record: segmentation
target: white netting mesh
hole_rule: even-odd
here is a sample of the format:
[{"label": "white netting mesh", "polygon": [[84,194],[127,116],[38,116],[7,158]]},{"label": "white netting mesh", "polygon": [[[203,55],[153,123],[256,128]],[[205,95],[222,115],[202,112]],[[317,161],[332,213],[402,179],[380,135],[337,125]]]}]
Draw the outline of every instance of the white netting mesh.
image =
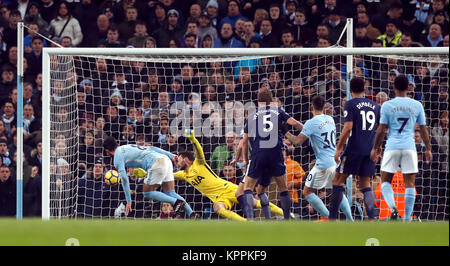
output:
[{"label": "white netting mesh", "polygon": [[[174,153],[193,147],[181,134],[186,127],[195,129],[198,140],[202,144],[208,164],[220,176],[236,183],[245,171],[240,163],[236,168],[226,166],[234,155],[238,138],[226,138],[233,132],[238,136],[248,110],[254,106],[258,89],[264,86],[269,86],[285,110],[299,121],[304,122],[310,118],[309,99],[316,94],[323,94],[329,104],[326,111],[335,118],[338,133],[342,128],[342,108],[346,98],[347,83],[346,56],[211,57],[207,56],[160,57],[86,56],[51,56],[51,100],[51,164],[56,166],[51,174],[51,217],[113,217],[120,214],[120,207],[124,200],[124,195],[120,186],[110,187],[103,182],[103,173],[112,167],[110,158],[103,155],[102,139],[110,134],[124,144],[154,145]],[[353,75],[365,77],[367,87],[366,95],[380,104],[393,96],[392,82],[397,74],[406,74],[410,78],[411,88],[410,95],[424,103],[428,124],[431,130],[434,162],[427,164],[420,159],[416,186],[418,194],[414,214],[422,219],[433,220],[448,219],[448,56],[380,56],[358,55],[354,57]],[[160,203],[145,201],[142,195],[142,181],[132,178],[131,185],[134,212],[128,217],[143,218],[163,216]],[[176,190],[194,209],[205,217],[217,217],[212,211],[212,203],[187,183],[176,181]],[[311,209],[301,195],[302,183],[301,176],[298,172],[287,181],[295,181],[291,191],[294,212],[303,219],[315,219],[319,217]],[[307,174],[314,157],[311,147],[306,143],[301,147],[291,147],[291,158],[301,166]],[[359,216],[359,192],[353,188],[353,207],[355,215]],[[277,204],[276,184],[269,187],[269,196],[273,203]],[[418,139],[419,154],[423,151],[423,146]],[[326,200],[327,196],[325,191],[318,194]],[[375,178],[373,187],[375,191],[379,179]],[[235,210],[240,212],[239,206],[235,206]]]}]

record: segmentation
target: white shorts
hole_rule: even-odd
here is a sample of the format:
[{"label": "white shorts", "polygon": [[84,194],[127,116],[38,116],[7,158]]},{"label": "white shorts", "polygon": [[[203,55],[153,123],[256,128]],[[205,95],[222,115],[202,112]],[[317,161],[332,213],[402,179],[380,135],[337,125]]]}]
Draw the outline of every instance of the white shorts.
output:
[{"label": "white shorts", "polygon": [[171,160],[166,156],[164,156],[157,159],[156,159],[151,168],[147,170],[147,175],[145,179],[144,178],[144,183],[149,185],[153,185],[157,184],[160,185],[164,182],[167,182],[174,181],[173,168],[173,166]]},{"label": "white shorts", "polygon": [[396,173],[400,171],[404,174],[418,173],[418,161],[417,152],[413,150],[389,150],[384,152],[381,164],[381,171],[392,173]]},{"label": "white shorts", "polygon": [[336,169],[336,166],[333,166],[326,169],[319,169],[314,166],[310,171],[307,177],[305,182],[305,186],[306,186],[313,189],[332,188],[332,180],[334,177]]}]

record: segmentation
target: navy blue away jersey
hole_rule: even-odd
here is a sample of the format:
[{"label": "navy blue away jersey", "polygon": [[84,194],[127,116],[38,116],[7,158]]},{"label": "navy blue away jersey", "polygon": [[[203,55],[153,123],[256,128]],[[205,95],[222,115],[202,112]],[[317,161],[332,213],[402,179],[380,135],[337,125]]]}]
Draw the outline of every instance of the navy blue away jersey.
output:
[{"label": "navy blue away jersey", "polygon": [[283,135],[279,130],[279,125],[287,121],[291,117],[285,111],[279,108],[269,107],[259,108],[256,111],[249,115],[244,128],[244,133],[248,134],[249,139],[252,151],[252,156],[260,152],[271,152],[279,149],[281,152]]},{"label": "navy blue away jersey", "polygon": [[373,147],[376,130],[379,123],[380,115],[380,107],[373,101],[366,98],[354,98],[348,101],[347,101],[344,107],[344,122],[353,121],[353,126],[351,134],[344,152],[344,155],[348,154],[369,155]]}]

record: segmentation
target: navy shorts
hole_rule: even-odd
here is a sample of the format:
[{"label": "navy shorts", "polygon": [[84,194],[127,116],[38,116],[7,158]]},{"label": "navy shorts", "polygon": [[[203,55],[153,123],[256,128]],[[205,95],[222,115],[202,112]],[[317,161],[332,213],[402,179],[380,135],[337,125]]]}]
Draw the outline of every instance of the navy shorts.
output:
[{"label": "navy shorts", "polygon": [[336,171],[342,174],[355,175],[365,177],[373,177],[375,174],[375,163],[370,159],[370,155],[365,156],[359,155],[347,154],[341,155],[341,161]]},{"label": "navy shorts", "polygon": [[271,153],[267,152],[268,153],[259,152],[252,157],[249,163],[249,167],[247,175],[252,178],[258,179],[259,184],[265,187],[269,186],[273,177],[285,175],[286,171],[286,167],[284,163],[284,159],[282,153],[278,154]]}]

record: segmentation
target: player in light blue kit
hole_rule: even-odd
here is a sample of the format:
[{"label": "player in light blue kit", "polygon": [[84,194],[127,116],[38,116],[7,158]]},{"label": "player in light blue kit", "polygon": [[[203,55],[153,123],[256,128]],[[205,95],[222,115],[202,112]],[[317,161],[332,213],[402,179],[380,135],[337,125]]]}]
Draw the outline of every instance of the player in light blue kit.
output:
[{"label": "player in light blue kit", "polygon": [[407,97],[408,81],[407,76],[401,75],[394,80],[394,90],[396,97],[384,103],[381,108],[380,117],[380,125],[377,130],[375,137],[375,143],[371,153],[371,159],[376,162],[381,154],[381,148],[385,135],[386,128],[389,132],[381,164],[381,176],[382,180],[381,191],[384,198],[391,210],[391,219],[394,220],[398,219],[398,211],[395,204],[393,190],[391,184],[394,175],[400,167],[405,179],[405,214],[404,221],[410,221],[414,206],[415,197],[415,177],[418,172],[418,162],[417,153],[414,140],[414,134],[417,122],[419,127],[421,136],[426,146],[425,158],[429,163],[432,159],[430,139],[425,117],[424,109],[421,103],[411,98]]},{"label": "player in light blue kit", "polygon": [[[297,137],[287,132],[286,136],[290,141],[296,145],[300,145],[307,139],[309,139],[316,158],[316,162],[314,166],[310,171],[305,182],[305,187],[303,191],[303,195],[312,207],[322,216],[326,218],[329,216],[329,211],[321,199],[316,195],[315,190],[326,188],[331,190],[332,186],[332,179],[334,176],[336,168],[336,163],[334,159],[334,155],[336,150],[336,129],[333,117],[323,114],[323,110],[325,103],[323,96],[314,96],[312,99],[312,108],[313,118],[307,121],[304,125],[301,132]],[[353,220],[348,200],[344,194],[340,204],[340,208],[344,213],[348,220]]]},{"label": "player in light blue kit", "polygon": [[[191,219],[196,217],[190,206],[186,203],[185,199],[175,192],[174,187],[174,178],[172,161],[176,155],[156,147],[148,146],[140,146],[131,144],[119,146],[113,137],[107,137],[103,142],[103,146],[108,156],[113,156],[114,160],[114,166],[119,173],[121,182],[127,203],[125,211],[126,216],[132,209],[132,201],[130,191],[129,178],[127,174],[126,168],[130,167],[135,168],[141,168],[147,171],[147,175],[144,180],[143,191],[144,198],[172,204],[174,208],[174,213],[173,217],[179,216],[183,207],[187,214]],[[161,186],[163,192],[155,190]]]}]

